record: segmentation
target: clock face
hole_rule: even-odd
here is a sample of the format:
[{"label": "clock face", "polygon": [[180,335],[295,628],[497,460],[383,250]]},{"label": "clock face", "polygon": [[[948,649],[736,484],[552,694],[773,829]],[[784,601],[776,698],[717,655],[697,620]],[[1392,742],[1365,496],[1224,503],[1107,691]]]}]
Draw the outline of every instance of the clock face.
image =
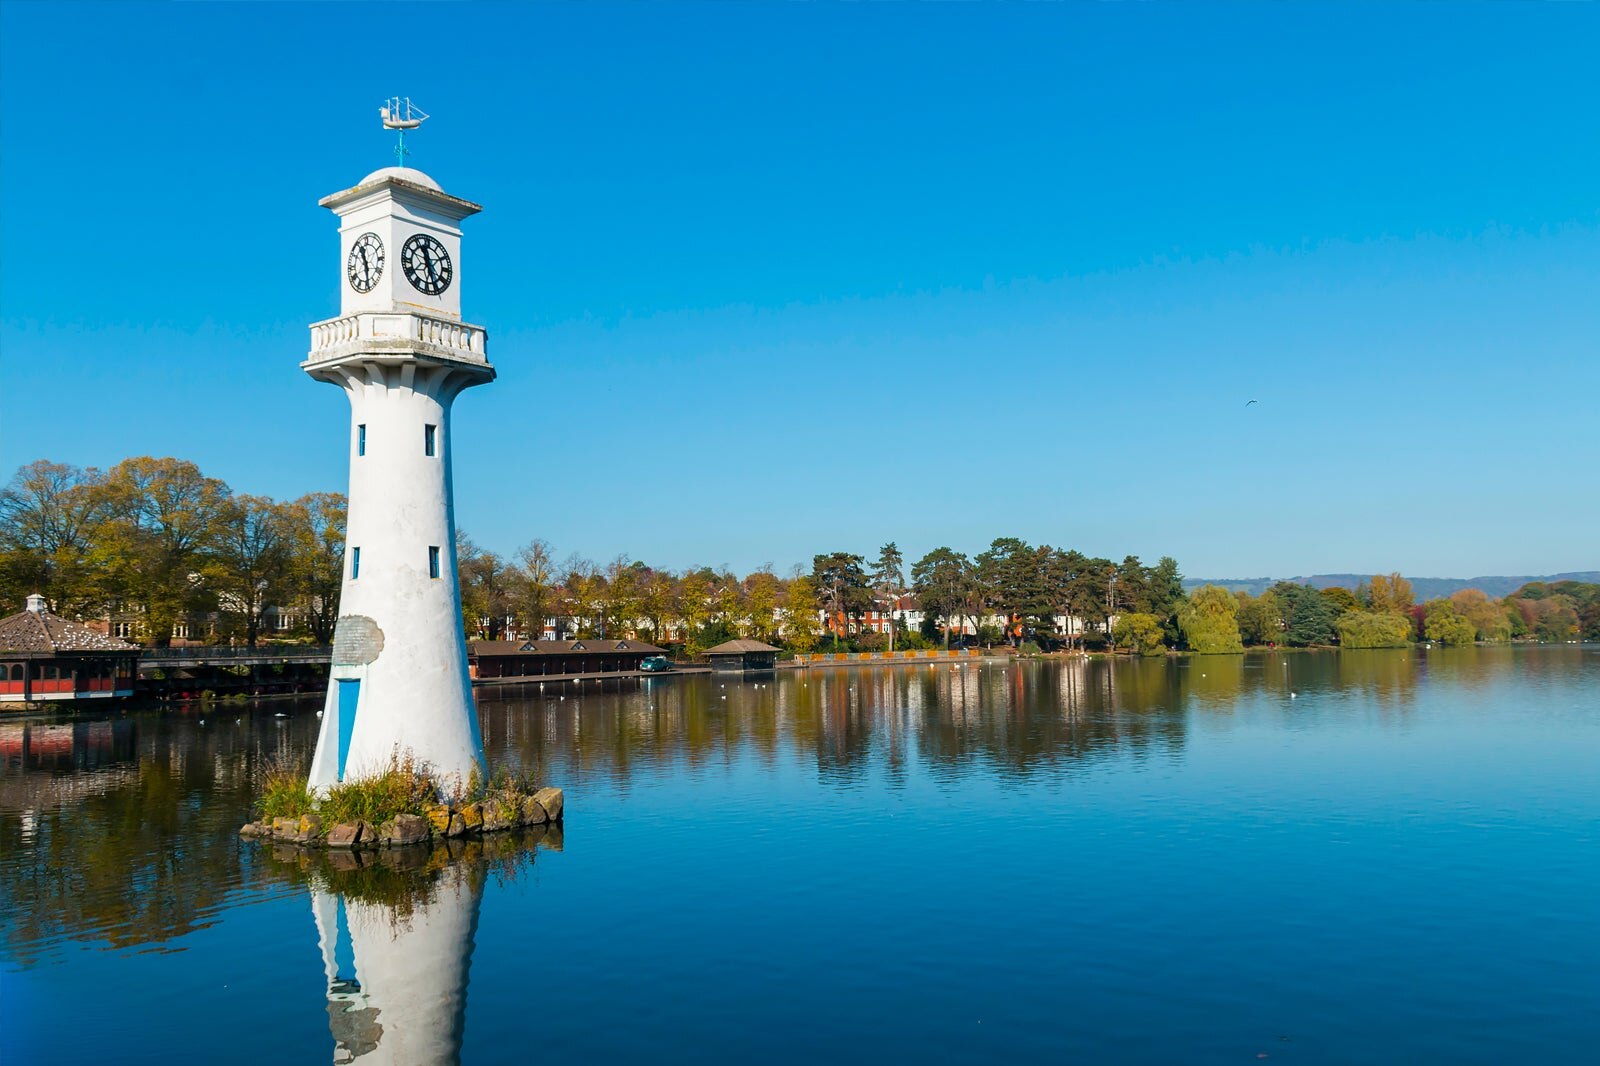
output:
[{"label": "clock face", "polygon": [[372,290],[382,275],[385,259],[383,243],[375,233],[369,232],[358,238],[352,246],[347,262],[347,277],[350,285],[357,293],[366,293]]},{"label": "clock face", "polygon": [[453,277],[453,267],[449,256],[443,245],[433,237],[423,234],[415,234],[406,241],[402,249],[402,265],[406,277],[415,288],[428,295],[437,295],[448,289]]}]

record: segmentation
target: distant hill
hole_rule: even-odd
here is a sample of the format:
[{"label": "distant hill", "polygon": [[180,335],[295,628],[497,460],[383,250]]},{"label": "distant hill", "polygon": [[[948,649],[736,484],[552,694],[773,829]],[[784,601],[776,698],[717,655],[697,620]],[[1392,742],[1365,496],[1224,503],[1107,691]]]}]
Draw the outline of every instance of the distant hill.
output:
[{"label": "distant hill", "polygon": [[[1463,588],[1476,588],[1494,599],[1510,594],[1529,582],[1551,582],[1567,580],[1600,584],[1600,570],[1546,575],[1522,576],[1483,576],[1465,579],[1445,578],[1408,577],[1418,602],[1446,596]],[[1282,578],[1251,578],[1247,579],[1184,579],[1184,587],[1191,590],[1206,584],[1214,584],[1236,591],[1245,591],[1257,596]],[[1373,576],[1369,574],[1320,574],[1307,577],[1294,577],[1287,580],[1320,588],[1342,587],[1352,590]]]}]

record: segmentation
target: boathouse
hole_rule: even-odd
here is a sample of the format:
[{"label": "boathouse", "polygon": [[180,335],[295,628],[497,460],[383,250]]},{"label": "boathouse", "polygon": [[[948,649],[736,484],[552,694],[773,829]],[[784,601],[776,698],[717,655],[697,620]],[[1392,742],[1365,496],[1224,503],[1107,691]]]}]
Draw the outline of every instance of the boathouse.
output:
[{"label": "boathouse", "polygon": [[48,612],[42,595],[29,595],[26,610],[0,620],[0,704],[99,699],[133,695],[139,648]]},{"label": "boathouse", "polygon": [[758,641],[745,639],[736,639],[724,643],[707,650],[704,654],[716,672],[741,672],[748,673],[772,671],[780,649]]},{"label": "boathouse", "polygon": [[470,643],[468,650],[471,675],[475,680],[534,678],[557,675],[630,672],[639,670],[641,662],[645,657],[664,654],[663,649],[640,641],[614,638],[593,638],[572,640],[480,641]]}]

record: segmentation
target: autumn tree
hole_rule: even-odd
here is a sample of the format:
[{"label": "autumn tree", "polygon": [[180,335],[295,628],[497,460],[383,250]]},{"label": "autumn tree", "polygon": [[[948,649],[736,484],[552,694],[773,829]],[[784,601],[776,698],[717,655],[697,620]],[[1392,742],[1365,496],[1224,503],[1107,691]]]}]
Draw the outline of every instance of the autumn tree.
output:
[{"label": "autumn tree", "polygon": [[508,576],[511,612],[517,620],[520,629],[531,639],[542,639],[546,621],[557,612],[557,589],[559,584],[556,563],[551,545],[546,540],[535,538],[518,550],[514,568]]},{"label": "autumn tree", "polygon": [[638,586],[638,608],[641,615],[650,625],[653,640],[664,645],[670,642],[670,623],[675,616],[674,608],[675,582],[671,574],[662,570],[651,569],[641,576]]},{"label": "autumn tree", "polygon": [[783,592],[781,583],[768,565],[750,575],[745,581],[745,600],[747,609],[749,636],[755,639],[770,643],[775,639],[779,622],[778,614]]},{"label": "autumn tree", "polygon": [[203,610],[215,600],[214,591],[206,587],[204,573],[230,493],[222,481],[204,476],[194,463],[170,458],[137,457],[125,460],[109,471],[101,485],[109,518],[101,524],[91,557],[105,603],[130,602],[144,610],[149,639],[159,647],[169,643],[175,623],[192,612]]},{"label": "autumn tree", "polygon": [[604,636],[623,637],[631,634],[633,622],[637,619],[640,598],[640,588],[647,570],[644,564],[631,561],[625,556],[619,555],[605,567],[599,602]]},{"label": "autumn tree", "polygon": [[818,617],[820,606],[816,590],[811,578],[797,574],[789,580],[783,603],[783,639],[788,646],[798,653],[806,653],[816,646],[818,634]]},{"label": "autumn tree", "polygon": [[1458,614],[1473,626],[1477,640],[1492,642],[1507,642],[1511,636],[1511,623],[1503,604],[1492,600],[1478,588],[1459,589],[1448,597]]},{"label": "autumn tree", "polygon": [[312,639],[319,644],[331,643],[335,629],[342,586],[346,535],[346,500],[342,494],[314,493],[302,497],[283,507],[286,583],[286,599],[294,600],[303,612]]},{"label": "autumn tree", "polygon": [[715,642],[707,643],[707,638],[712,635],[708,630],[716,614],[719,586],[717,573],[707,566],[683,573],[678,583],[676,600],[685,635],[685,651],[694,656]]},{"label": "autumn tree", "polygon": [[1522,628],[1527,634],[1541,641],[1560,642],[1576,639],[1580,634],[1583,621],[1578,612],[1576,598],[1566,593],[1552,593],[1534,583],[1529,583],[1506,601],[1517,612],[1522,621]]},{"label": "autumn tree", "polygon": [[1377,611],[1409,612],[1416,603],[1411,583],[1395,571],[1388,575],[1374,575],[1366,588],[1366,601],[1372,610]]},{"label": "autumn tree", "polygon": [[600,618],[603,577],[592,562],[573,553],[561,566],[561,601],[564,608],[558,612],[558,629],[562,617],[570,618],[576,637],[596,637]]},{"label": "autumn tree", "polygon": [[217,603],[223,616],[232,622],[231,629],[242,631],[247,647],[256,647],[265,609],[270,605],[283,603],[292,597],[290,575],[290,508],[261,496],[237,495],[227,498],[220,509],[215,526],[212,553],[203,571],[210,586],[218,591]]},{"label": "autumn tree", "polygon": [[102,479],[99,471],[40,460],[21,467],[0,495],[0,614],[20,609],[27,594],[40,592],[54,610],[61,613],[80,613],[96,607],[87,572],[88,559],[97,527],[105,516],[105,494],[99,490]]},{"label": "autumn tree", "polygon": [[508,618],[512,615],[516,586],[516,574],[497,553],[480,547],[462,530],[458,530],[456,540],[457,566],[465,632],[470,636],[476,634],[482,639],[497,640],[504,638]]}]

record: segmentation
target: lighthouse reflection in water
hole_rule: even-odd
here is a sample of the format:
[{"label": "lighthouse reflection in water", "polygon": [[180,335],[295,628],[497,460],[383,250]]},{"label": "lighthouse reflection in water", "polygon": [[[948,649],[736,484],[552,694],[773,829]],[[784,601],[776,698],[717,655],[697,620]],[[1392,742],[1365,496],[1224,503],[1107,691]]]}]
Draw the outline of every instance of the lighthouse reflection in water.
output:
[{"label": "lighthouse reflection in water", "polygon": [[306,876],[327,988],[327,1009],[335,1063],[457,1064],[464,1032],[469,973],[484,886],[489,877],[514,877],[532,863],[538,846],[560,847],[559,838],[536,833],[512,834],[500,839],[369,853],[335,853],[324,856],[286,855]]}]

